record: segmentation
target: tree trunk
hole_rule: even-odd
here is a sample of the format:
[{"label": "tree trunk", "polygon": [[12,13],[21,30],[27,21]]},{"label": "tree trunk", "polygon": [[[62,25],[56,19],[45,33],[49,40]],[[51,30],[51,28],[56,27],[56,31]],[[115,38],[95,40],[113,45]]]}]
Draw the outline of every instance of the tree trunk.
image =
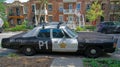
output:
[{"label": "tree trunk", "polygon": [[40,1],[42,2],[40,6],[38,15],[38,19],[36,23],[36,27],[40,22],[41,15],[42,7],[44,6],[45,0]]}]

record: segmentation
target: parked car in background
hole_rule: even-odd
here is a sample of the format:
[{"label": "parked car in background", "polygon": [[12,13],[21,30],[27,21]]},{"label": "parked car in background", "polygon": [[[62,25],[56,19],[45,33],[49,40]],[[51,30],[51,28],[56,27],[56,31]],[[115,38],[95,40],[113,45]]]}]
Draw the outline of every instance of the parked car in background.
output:
[{"label": "parked car in background", "polygon": [[97,28],[97,32],[106,33],[107,34],[111,34],[120,33],[120,22],[116,21],[103,21],[105,22],[100,22],[102,23],[98,24]]},{"label": "parked car in background", "polygon": [[1,34],[3,30],[2,26],[3,28],[3,21],[0,17],[0,32]]}]

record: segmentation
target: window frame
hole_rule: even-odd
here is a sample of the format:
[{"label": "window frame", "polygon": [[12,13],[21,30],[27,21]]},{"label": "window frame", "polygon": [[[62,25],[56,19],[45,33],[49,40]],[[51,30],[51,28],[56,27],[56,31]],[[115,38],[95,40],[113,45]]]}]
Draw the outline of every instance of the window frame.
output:
[{"label": "window frame", "polygon": [[[48,11],[52,11],[53,9],[53,5],[52,4],[48,4],[48,10]],[[49,7],[50,5],[51,7],[50,9]]]},{"label": "window frame", "polygon": [[[60,30],[61,30],[61,31],[64,36],[60,38],[56,38],[58,39],[65,38],[72,38],[71,37],[66,33],[68,32],[66,32],[62,29],[58,29]],[[53,37],[53,30],[58,28],[54,28],[52,29],[51,30],[51,37],[54,38],[56,37]],[[67,37],[66,37],[65,33],[66,34],[67,34],[67,35],[68,36],[70,37]]]},{"label": "window frame", "polygon": [[[39,29],[37,36],[39,38],[51,38],[51,29],[47,28],[48,29]],[[39,34],[41,30],[49,30],[49,37],[39,37]]]}]

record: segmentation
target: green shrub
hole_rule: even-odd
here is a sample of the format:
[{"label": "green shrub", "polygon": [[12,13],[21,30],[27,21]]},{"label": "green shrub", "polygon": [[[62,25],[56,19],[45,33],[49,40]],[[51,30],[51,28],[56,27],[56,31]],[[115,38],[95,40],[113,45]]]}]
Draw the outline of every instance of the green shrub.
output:
[{"label": "green shrub", "polygon": [[76,31],[86,31],[86,28],[84,27],[77,26],[75,30]]},{"label": "green shrub", "polygon": [[9,28],[9,23],[5,21],[3,25],[4,28]]},{"label": "green shrub", "polygon": [[105,58],[101,59],[97,58],[98,59],[93,59],[85,58],[84,60],[83,58],[84,67],[119,67],[120,65],[120,60],[117,60],[109,58]]},{"label": "green shrub", "polygon": [[26,25],[16,25],[16,27],[10,28],[8,29],[11,31],[22,31],[26,30]]},{"label": "green shrub", "polygon": [[29,25],[28,21],[25,21],[21,24],[23,25],[16,25],[15,27],[11,28],[5,28],[6,31],[26,31],[27,29],[31,29],[35,28],[31,25]]},{"label": "green shrub", "polygon": [[96,30],[96,26],[86,25],[85,28],[91,31],[95,31]]},{"label": "green shrub", "polygon": [[20,56],[14,53],[10,53],[9,55],[8,53],[8,57],[12,57],[17,58]]}]

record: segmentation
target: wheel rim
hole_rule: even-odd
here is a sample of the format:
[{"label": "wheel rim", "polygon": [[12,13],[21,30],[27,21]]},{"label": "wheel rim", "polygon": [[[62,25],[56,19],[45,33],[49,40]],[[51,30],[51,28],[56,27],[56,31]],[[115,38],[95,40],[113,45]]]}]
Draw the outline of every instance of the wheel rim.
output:
[{"label": "wheel rim", "polygon": [[26,48],[27,53],[28,52],[31,52],[31,48]]},{"label": "wheel rim", "polygon": [[95,49],[91,49],[90,53],[92,54],[96,54],[96,50]]}]

